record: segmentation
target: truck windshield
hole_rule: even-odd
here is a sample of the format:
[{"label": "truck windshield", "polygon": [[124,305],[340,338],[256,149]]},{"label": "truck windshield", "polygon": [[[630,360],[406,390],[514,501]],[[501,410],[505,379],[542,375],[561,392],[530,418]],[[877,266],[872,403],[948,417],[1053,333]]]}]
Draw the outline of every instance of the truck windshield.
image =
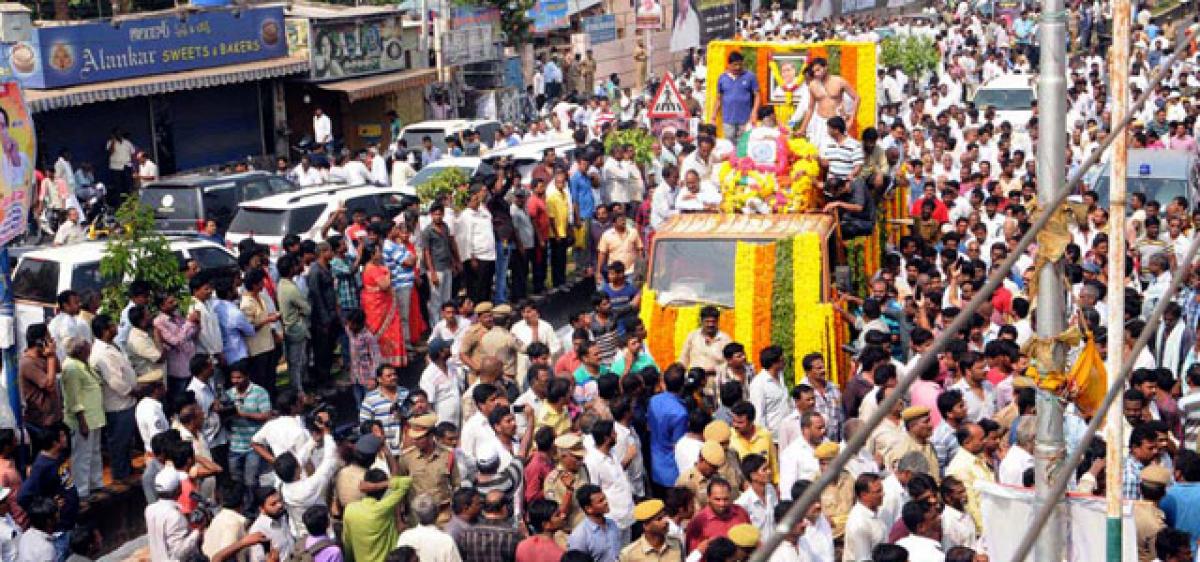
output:
[{"label": "truck windshield", "polygon": [[[1142,193],[1146,195],[1147,201],[1156,201],[1164,206],[1176,197],[1188,198],[1188,183],[1187,179],[1144,177],[1130,175],[1127,180],[1127,193]],[[1109,183],[1111,178],[1107,175],[1102,175],[1096,183],[1095,187],[1100,205],[1106,207],[1109,203]]]},{"label": "truck windshield", "polygon": [[[734,306],[734,275],[737,239],[658,239],[655,243],[650,286],[657,294],[657,301],[663,304],[683,304],[702,303],[730,307]],[[766,240],[750,242],[766,243]]]}]

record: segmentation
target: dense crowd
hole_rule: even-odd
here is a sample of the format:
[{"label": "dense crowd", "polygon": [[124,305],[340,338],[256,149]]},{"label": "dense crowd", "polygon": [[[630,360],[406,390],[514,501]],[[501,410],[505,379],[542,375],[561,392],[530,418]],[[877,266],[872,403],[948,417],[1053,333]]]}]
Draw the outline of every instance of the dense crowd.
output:
[{"label": "dense crowd", "polygon": [[[605,137],[620,128],[647,126],[645,81],[629,90],[614,76],[596,83],[591,55],[564,62],[555,54],[538,62],[527,122],[506,125],[489,140],[472,131],[443,149],[426,142],[349,152],[333,147],[328,115],[314,116],[314,153],[276,170],[299,184],[403,185],[417,170],[438,160],[555,138],[575,143],[565,156],[549,149],[526,180],[508,163],[459,187],[466,200],[410,201],[396,219],[343,208],[324,226],[321,242],[288,236],[277,253],[250,238],[237,245],[239,270],[233,277],[188,269],[189,302],[134,280],[123,310],[101,312],[96,295],[63,291],[53,320],[28,327],[20,367],[23,428],[0,430],[0,560],[85,560],[96,555],[97,501],[141,486],[150,559],[156,561],[641,562],[743,561],[774,532],[786,535],[772,562],[980,562],[990,553],[978,484],[1032,487],[1037,390],[1028,376],[1034,254],[1023,255],[962,333],[945,330],[1026,232],[1036,192],[1037,107],[1026,122],[1010,122],[968,101],[977,87],[1002,75],[1037,71],[1037,11],[986,17],[962,3],[925,19],[839,18],[808,25],[776,6],[742,19],[739,34],[762,40],[880,39],[880,29],[932,38],[940,60],[937,70],[913,77],[892,66],[878,69],[878,124],[850,137],[859,95],[822,60],[811,61],[795,111],[785,124],[758,102],[759,83],[735,52],[706,108],[704,57],[689,55],[677,76],[692,120],[656,136],[651,165],[636,164],[631,145],[604,150]],[[747,349],[718,328],[721,310],[706,306],[675,363],[661,364],[649,353],[639,309],[649,239],[671,215],[720,209],[717,166],[732,154],[739,131],[788,124],[818,145],[829,210],[838,210],[845,239],[876,222],[881,195],[906,186],[913,221],[859,295],[845,294],[836,306],[854,330],[850,377],[831,381],[824,356],[787,357],[782,348]],[[1082,214],[1064,248],[1072,323],[1088,335],[1071,344],[1072,361],[1091,340],[1106,355],[1109,295],[1125,300],[1125,348],[1146,328],[1156,332],[1138,358],[1121,406],[1129,445],[1123,467],[1105,467],[1103,442],[1093,441],[1072,485],[1077,494],[1103,496],[1106,470],[1122,471],[1122,496],[1132,501],[1139,560],[1189,561],[1200,537],[1200,349],[1200,272],[1182,261],[1200,223],[1200,210],[1191,199],[1132,196],[1125,287],[1109,290],[1105,195],[1081,185]],[[1130,132],[1132,147],[1197,151],[1195,48],[1154,88],[1145,80],[1177,40],[1175,26],[1155,23],[1147,4],[1136,7],[1130,96],[1154,90]],[[1109,4],[1083,2],[1070,12],[1069,167],[1072,172],[1108,135],[1111,98],[1100,39]],[[775,526],[937,338],[952,340],[806,514],[789,530]],[[91,172],[77,177],[65,153],[43,191],[46,204],[64,210]],[[544,296],[594,288],[561,327],[541,319]],[[1144,322],[1177,274],[1189,279],[1157,327]],[[1067,447],[1077,446],[1090,414],[1067,406]],[[78,209],[55,238],[60,245],[80,240]],[[109,145],[129,160],[135,150],[116,133]],[[783,372],[798,362],[805,376],[785,382]],[[134,180],[158,175],[144,161]],[[24,467],[17,452],[28,445],[34,456]],[[223,243],[212,223],[203,236]]]}]

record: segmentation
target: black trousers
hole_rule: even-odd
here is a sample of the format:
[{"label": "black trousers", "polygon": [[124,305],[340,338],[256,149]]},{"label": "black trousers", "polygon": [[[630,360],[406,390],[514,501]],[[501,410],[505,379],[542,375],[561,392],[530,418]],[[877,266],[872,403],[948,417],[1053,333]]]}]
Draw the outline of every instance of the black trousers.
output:
[{"label": "black trousers", "polygon": [[318,386],[331,382],[331,373],[335,347],[338,341],[338,336],[334,331],[337,323],[331,323],[324,326],[312,326],[311,333],[310,346],[313,358],[313,365],[308,377]]},{"label": "black trousers", "polygon": [[526,298],[528,294],[530,262],[530,256],[534,251],[531,249],[526,249],[522,252],[518,252],[514,247],[510,256],[509,263],[509,269],[510,279],[508,287],[509,301],[513,303],[519,303]]},{"label": "black trousers", "polygon": [[553,287],[560,287],[566,285],[566,272],[568,248],[571,241],[567,238],[552,239],[549,240],[549,259],[551,280]]},{"label": "black trousers", "polygon": [[471,299],[476,303],[492,300],[492,288],[495,272],[495,261],[476,260],[477,264],[476,266],[472,260],[468,260],[467,265],[469,280],[468,289],[468,293]]},{"label": "black trousers", "polygon": [[531,292],[534,294],[539,294],[545,291],[546,286],[547,268],[548,263],[547,246],[544,242],[539,242],[535,247],[526,251],[532,272],[532,285]]},{"label": "black trousers", "polygon": [[[246,364],[248,375],[252,382],[261,386],[265,389],[273,399],[276,395],[276,372],[275,367],[278,363],[278,359],[276,355],[273,351],[268,351],[248,358]],[[274,357],[275,361],[271,362]]]}]

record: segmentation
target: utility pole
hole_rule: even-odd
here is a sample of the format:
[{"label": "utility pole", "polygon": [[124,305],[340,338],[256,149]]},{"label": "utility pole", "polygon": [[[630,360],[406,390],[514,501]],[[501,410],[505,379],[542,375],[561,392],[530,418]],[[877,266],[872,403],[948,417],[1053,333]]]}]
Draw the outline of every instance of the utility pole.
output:
[{"label": "utility pole", "polygon": [[[1126,438],[1123,434],[1122,412],[1109,412],[1105,421],[1106,461],[1106,561],[1120,562],[1122,549],[1122,506],[1121,502],[1123,455]],[[1107,287],[1124,287],[1127,167],[1127,135],[1121,130],[1112,145],[1113,149],[1110,184],[1110,205],[1108,267]],[[1131,36],[1131,8],[1129,0],[1115,0],[1112,8],[1113,42],[1109,57],[1111,89],[1114,98],[1110,123],[1116,124],[1125,119],[1129,111],[1129,56]],[[1124,360],[1124,300],[1119,293],[1111,293],[1108,303],[1107,387],[1115,383]]]},{"label": "utility pole", "polygon": [[[1040,148],[1037,152],[1037,197],[1040,202],[1052,201],[1065,189],[1066,105],[1066,10],[1063,0],[1042,0],[1041,19],[1039,26],[1040,62],[1038,85],[1039,142]],[[1065,443],[1063,426],[1064,416],[1062,402],[1053,394],[1039,388],[1037,395],[1037,437],[1034,451],[1036,504],[1057,503],[1062,498],[1051,496],[1051,485],[1059,464],[1064,457]],[[1049,339],[1063,332],[1065,324],[1065,294],[1060,263],[1050,263],[1040,269],[1036,313],[1037,333],[1040,338]],[[1064,557],[1065,524],[1063,511],[1056,509],[1040,533],[1034,552],[1036,562],[1061,562]],[[1051,365],[1036,365],[1041,374],[1066,373],[1065,350],[1057,344]],[[1042,212],[1054,212],[1048,208]]]}]

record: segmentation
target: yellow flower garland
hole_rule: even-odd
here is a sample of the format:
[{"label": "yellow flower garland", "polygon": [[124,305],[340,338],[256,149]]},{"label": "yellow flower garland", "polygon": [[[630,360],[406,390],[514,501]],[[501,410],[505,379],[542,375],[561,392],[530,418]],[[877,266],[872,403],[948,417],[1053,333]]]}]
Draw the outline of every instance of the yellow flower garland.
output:
[{"label": "yellow flower garland", "polygon": [[689,305],[691,306],[680,307],[676,309],[677,315],[674,324],[674,349],[676,358],[681,351],[687,338],[693,330],[699,327],[700,319],[699,320],[700,305]]},{"label": "yellow flower garland", "polygon": [[758,349],[753,346],[753,334],[755,319],[754,308],[754,288],[756,265],[755,245],[742,241],[738,241],[736,247],[734,277],[734,332],[732,336],[734,340],[742,343],[751,354]]}]

